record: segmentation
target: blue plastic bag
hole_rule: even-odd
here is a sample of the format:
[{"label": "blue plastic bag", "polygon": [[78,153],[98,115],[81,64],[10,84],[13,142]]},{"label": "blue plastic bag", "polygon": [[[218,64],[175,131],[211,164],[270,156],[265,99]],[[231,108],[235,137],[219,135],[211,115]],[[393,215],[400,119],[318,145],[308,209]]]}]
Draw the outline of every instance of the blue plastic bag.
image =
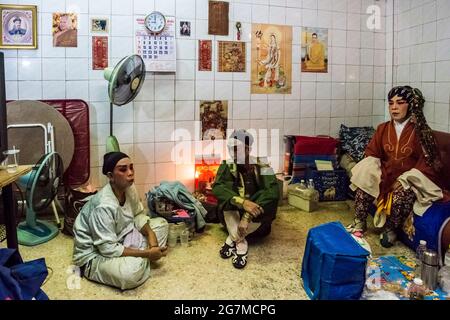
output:
[{"label": "blue plastic bag", "polygon": [[17,250],[4,248],[0,250],[0,300],[29,300],[33,299],[42,300],[48,300],[47,296],[40,288],[48,275],[48,271],[45,263],[45,259],[43,258],[27,262],[23,262],[22,258]]},{"label": "blue plastic bag", "polygon": [[348,300],[359,299],[362,293],[365,282],[365,272],[369,252],[361,247],[347,232],[340,222],[330,222],[332,223],[323,224],[309,230],[302,265],[301,276],[304,288],[309,297],[313,300]]}]

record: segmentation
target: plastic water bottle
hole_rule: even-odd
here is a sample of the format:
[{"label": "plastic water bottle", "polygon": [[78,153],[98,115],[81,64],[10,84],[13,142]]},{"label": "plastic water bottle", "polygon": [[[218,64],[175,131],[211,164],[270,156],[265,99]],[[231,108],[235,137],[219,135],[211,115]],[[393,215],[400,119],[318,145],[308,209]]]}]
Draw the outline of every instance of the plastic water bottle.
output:
[{"label": "plastic water bottle", "polygon": [[439,286],[443,291],[447,293],[447,296],[450,296],[450,266],[444,266],[439,270],[438,275],[438,282]]},{"label": "plastic water bottle", "polygon": [[450,244],[449,247],[446,252],[444,259],[444,265],[450,267]]},{"label": "plastic water bottle", "polygon": [[420,240],[419,245],[416,250],[416,268],[415,273],[416,275],[420,275],[421,274],[421,270],[423,258],[423,254],[427,249],[427,245],[426,247],[427,242],[424,240]]},{"label": "plastic water bottle", "polygon": [[305,182],[306,181],[302,179],[299,186],[300,189],[306,189],[307,188]]},{"label": "plastic water bottle", "polygon": [[309,188],[307,189],[315,189],[315,187],[313,179],[309,179],[307,187]]},{"label": "plastic water bottle", "polygon": [[426,291],[422,280],[419,278],[414,278],[413,282],[410,286],[408,290],[408,295],[410,299],[411,300],[423,300],[425,296]]}]

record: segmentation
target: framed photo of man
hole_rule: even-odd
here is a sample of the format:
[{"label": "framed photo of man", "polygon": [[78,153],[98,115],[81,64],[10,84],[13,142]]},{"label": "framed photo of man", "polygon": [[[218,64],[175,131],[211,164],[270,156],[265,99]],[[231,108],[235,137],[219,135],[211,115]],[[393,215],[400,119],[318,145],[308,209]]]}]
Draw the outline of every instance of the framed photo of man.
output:
[{"label": "framed photo of man", "polygon": [[0,49],[37,49],[37,6],[27,5],[10,5],[0,4],[0,31],[1,35],[0,42]]},{"label": "framed photo of man", "polygon": [[52,26],[53,36],[53,47],[77,47],[78,25],[78,17],[76,13],[53,13],[53,22]]},{"label": "framed photo of man", "polygon": [[301,71],[305,72],[328,73],[328,29],[318,28],[304,27],[302,31],[301,40]]}]

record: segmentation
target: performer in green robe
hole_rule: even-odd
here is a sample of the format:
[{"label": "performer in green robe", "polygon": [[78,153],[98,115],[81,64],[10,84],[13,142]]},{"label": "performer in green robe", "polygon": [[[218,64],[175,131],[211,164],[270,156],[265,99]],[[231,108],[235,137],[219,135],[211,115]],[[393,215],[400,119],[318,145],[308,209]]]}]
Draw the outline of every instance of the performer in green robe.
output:
[{"label": "performer in green robe", "polygon": [[225,259],[232,257],[232,265],[237,268],[243,268],[247,265],[248,244],[247,240],[267,236],[271,231],[271,223],[275,219],[279,197],[279,189],[277,180],[271,167],[257,158],[250,157],[251,146],[253,142],[253,136],[244,130],[237,130],[232,133],[228,141],[228,147],[233,160],[223,161],[218,170],[212,191],[219,201],[219,216],[226,227],[229,234],[220,251],[221,257]]}]

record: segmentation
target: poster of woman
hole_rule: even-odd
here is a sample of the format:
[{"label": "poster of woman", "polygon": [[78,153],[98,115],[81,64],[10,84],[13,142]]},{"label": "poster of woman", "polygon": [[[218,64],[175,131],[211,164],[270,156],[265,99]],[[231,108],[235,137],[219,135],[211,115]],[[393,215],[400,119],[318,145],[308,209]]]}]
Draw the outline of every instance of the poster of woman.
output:
[{"label": "poster of woman", "polygon": [[328,58],[328,29],[318,28],[311,28],[305,27],[302,32],[301,47],[301,51],[302,55],[301,60],[301,67],[302,72],[309,72],[328,73],[328,64],[327,66]]},{"label": "poster of woman", "polygon": [[0,4],[0,14],[1,20],[0,27],[1,33],[0,48],[7,49],[37,49],[37,6],[13,5],[6,5]]},{"label": "poster of woman", "polygon": [[251,94],[290,94],[291,90],[292,72],[291,68],[292,62],[292,27],[288,26],[261,24],[252,24],[252,31],[251,69]]}]

